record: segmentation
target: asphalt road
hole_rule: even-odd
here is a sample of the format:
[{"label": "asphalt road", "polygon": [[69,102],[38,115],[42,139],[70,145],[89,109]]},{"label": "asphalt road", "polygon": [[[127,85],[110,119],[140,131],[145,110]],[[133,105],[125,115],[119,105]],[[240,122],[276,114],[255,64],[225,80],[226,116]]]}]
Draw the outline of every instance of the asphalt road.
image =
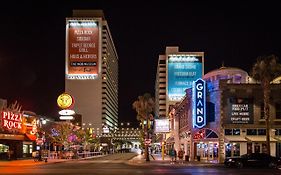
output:
[{"label": "asphalt road", "polygon": [[17,175],[15,174],[38,175],[48,174],[57,175],[99,175],[157,175],[161,174],[174,175],[202,175],[200,174],[209,175],[275,175],[281,175],[281,170],[269,169],[242,169],[226,168],[222,166],[210,166],[198,165],[194,166],[190,165],[173,164],[165,163],[167,164],[153,163],[154,162],[143,164],[131,164],[128,160],[132,158],[133,154],[117,154],[91,160],[77,160],[60,163],[50,164],[45,164],[30,166],[1,167],[0,168],[0,174],[10,174]]}]

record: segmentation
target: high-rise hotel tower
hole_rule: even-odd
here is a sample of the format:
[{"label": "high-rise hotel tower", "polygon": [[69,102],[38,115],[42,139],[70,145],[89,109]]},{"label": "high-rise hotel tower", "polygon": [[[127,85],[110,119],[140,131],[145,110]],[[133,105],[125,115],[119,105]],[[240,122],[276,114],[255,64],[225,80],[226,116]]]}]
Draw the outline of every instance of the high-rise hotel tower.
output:
[{"label": "high-rise hotel tower", "polygon": [[82,128],[92,128],[92,130],[97,135],[101,135],[105,126],[112,130],[116,129],[118,126],[118,57],[110,31],[108,24],[104,16],[103,11],[99,10],[73,10],[73,17],[67,18],[66,21],[66,67],[65,88],[65,92],[70,94],[75,99],[74,108],[75,112],[82,115]]},{"label": "high-rise hotel tower", "polygon": [[159,118],[168,117],[169,107],[170,105],[174,105],[177,102],[181,101],[185,95],[185,90],[192,87],[192,83],[197,79],[202,77],[204,73],[204,52],[179,52],[179,47],[166,47],[166,51],[165,55],[159,55],[156,77],[155,86],[155,100],[156,104],[155,113]]}]

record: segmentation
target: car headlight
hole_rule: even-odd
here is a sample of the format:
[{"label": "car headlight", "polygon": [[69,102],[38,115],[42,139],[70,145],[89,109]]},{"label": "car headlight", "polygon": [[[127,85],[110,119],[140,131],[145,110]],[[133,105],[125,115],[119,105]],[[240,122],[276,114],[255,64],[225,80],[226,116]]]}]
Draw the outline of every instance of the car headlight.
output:
[{"label": "car headlight", "polygon": [[232,162],[233,160],[232,159],[228,159],[228,162]]}]

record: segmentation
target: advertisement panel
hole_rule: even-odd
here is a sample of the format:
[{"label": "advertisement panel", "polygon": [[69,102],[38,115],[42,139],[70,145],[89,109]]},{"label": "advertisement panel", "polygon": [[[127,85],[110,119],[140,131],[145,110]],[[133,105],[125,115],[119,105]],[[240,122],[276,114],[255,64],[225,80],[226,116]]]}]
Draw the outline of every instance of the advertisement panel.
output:
[{"label": "advertisement panel", "polygon": [[203,64],[202,66],[203,59],[203,55],[194,55],[186,54],[184,55],[168,55],[168,95],[169,101],[180,101],[185,94],[185,90],[192,87],[192,82],[199,78],[202,78],[203,72]]},{"label": "advertisement panel", "polygon": [[253,99],[251,98],[238,98],[234,97],[228,99],[228,116],[226,120],[226,123],[229,124],[253,124],[254,120],[253,119]]},{"label": "advertisement panel", "polygon": [[92,19],[67,19],[66,26],[66,79],[95,79],[99,72],[99,45],[100,31],[99,26],[100,24],[98,20]]},{"label": "advertisement panel", "polygon": [[163,133],[170,132],[170,120],[168,119],[155,119],[155,126],[154,130],[155,128],[155,133]]}]

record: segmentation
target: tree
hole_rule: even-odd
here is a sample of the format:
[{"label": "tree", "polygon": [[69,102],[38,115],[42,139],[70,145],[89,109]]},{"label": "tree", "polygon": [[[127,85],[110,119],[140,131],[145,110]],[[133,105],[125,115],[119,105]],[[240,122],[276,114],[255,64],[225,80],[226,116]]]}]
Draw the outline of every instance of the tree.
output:
[{"label": "tree", "polygon": [[253,65],[251,72],[251,76],[256,80],[261,83],[261,86],[263,90],[265,119],[266,129],[266,139],[267,153],[270,154],[270,125],[269,127],[270,121],[269,107],[270,91],[270,83],[277,77],[281,74],[281,64],[277,63],[278,59],[279,58],[274,55],[270,55],[266,56],[261,56],[257,58],[257,62]]},{"label": "tree", "polygon": [[66,150],[67,150],[71,147],[69,146],[77,145],[82,143],[84,138],[82,137],[86,134],[85,133],[80,127],[76,126],[69,122],[55,122],[57,123],[53,123],[50,127],[47,128],[47,136],[50,140],[51,142],[56,143],[63,145]]},{"label": "tree", "polygon": [[[133,109],[135,109],[137,113],[137,120],[141,121],[141,123],[145,125],[143,125],[145,137],[147,139],[149,139],[149,130],[148,126],[149,118],[154,110],[155,108],[155,103],[154,99],[149,93],[145,93],[143,96],[139,96],[137,100],[132,103]],[[146,161],[149,161],[149,155],[148,146],[149,145],[145,144],[145,153]]]}]

